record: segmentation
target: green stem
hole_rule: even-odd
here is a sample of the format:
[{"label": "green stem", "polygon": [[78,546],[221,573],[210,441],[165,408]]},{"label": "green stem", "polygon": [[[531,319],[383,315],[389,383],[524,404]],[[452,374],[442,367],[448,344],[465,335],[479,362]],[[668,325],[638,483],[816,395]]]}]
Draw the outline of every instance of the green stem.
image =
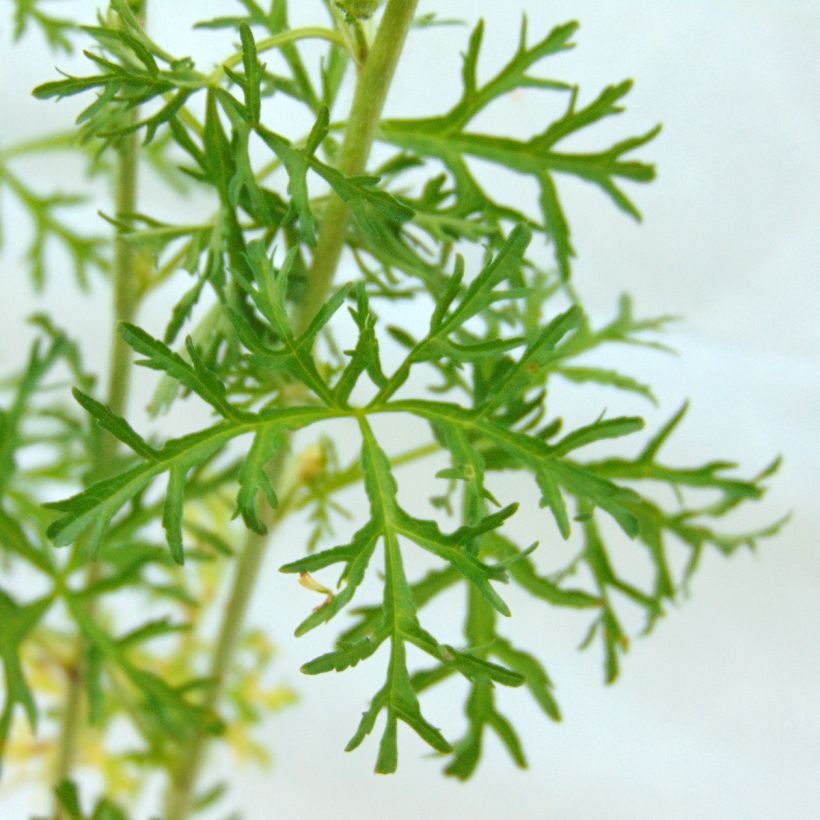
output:
[{"label": "green stem", "polygon": [[[263,559],[270,532],[275,522],[268,521],[269,533],[265,535],[249,532],[242,552],[237,561],[229,597],[225,608],[210,666],[211,685],[203,705],[210,711],[215,710],[223,693],[226,676],[232,665],[247,611]],[[190,814],[195,788],[206,753],[210,736],[202,731],[198,731],[184,749],[181,765],[174,774],[172,786],[167,797],[164,817],[168,820],[185,820]]]},{"label": "green stem", "polygon": [[[338,170],[350,176],[362,174],[375,137],[390,84],[409,28],[415,13],[417,0],[390,0],[383,15],[375,40],[365,63],[360,72],[338,162]],[[310,285],[297,320],[296,334],[304,330],[327,298],[345,243],[350,215],[349,207],[334,193],[328,201],[310,271]]]},{"label": "green stem", "polygon": [[[132,320],[138,307],[139,291],[137,257],[133,248],[118,234],[114,238],[113,281],[113,326],[107,403],[116,415],[123,415],[127,403],[132,359],[131,349],[119,335],[118,322]],[[69,679],[62,719],[55,770],[55,784],[69,779],[76,763],[80,734],[85,714],[83,693],[86,679],[85,659],[87,647],[83,636],[78,634],[74,666],[68,671]],[[137,190],[138,143],[136,133],[131,133],[123,138],[118,148],[117,171],[115,186],[115,208],[118,219],[136,210]],[[94,472],[98,473],[107,469],[116,453],[118,442],[114,436],[108,434],[103,437]],[[96,562],[91,562],[86,571],[86,585],[93,583],[98,577],[99,569]],[[65,816],[61,806],[55,806],[55,817],[59,820]],[[138,14],[140,21],[144,23],[144,3]],[[138,113],[135,109],[131,115],[132,122],[137,122]]]},{"label": "green stem", "polygon": [[[389,0],[371,50],[359,75],[338,164],[339,170],[348,175],[361,174],[364,170],[381,116],[384,104],[407,33],[414,16],[417,0]],[[249,532],[243,551],[238,560],[212,660],[210,672],[214,684],[209,689],[206,706],[217,707],[222,694],[226,672],[231,668],[242,627],[268,543],[268,537]],[[327,296],[345,243],[349,214],[347,206],[335,195],[330,200],[325,214],[311,268],[308,291],[294,322],[297,334],[305,329]],[[186,747],[181,765],[174,775],[166,806],[166,820],[184,820],[189,816],[199,773],[206,753],[209,736],[201,732]],[[271,466],[271,474],[281,476],[282,460],[278,457]]]},{"label": "green stem", "polygon": [[[115,239],[113,275],[114,309],[114,322],[108,395],[108,403],[115,414],[122,415],[127,405],[132,359],[131,349],[118,332],[118,323],[133,320],[138,305],[140,286],[137,253],[127,240],[118,234]],[[125,137],[119,147],[117,181],[115,199],[116,214],[119,220],[136,210],[138,144],[136,132]],[[104,440],[104,459],[111,456],[116,448],[116,438],[108,435]]]},{"label": "green stem", "polygon": [[[61,729],[58,742],[54,780],[55,786],[70,777],[77,757],[77,748],[82,722],[84,663],[85,643],[78,635],[74,664],[65,671],[68,677],[68,686],[63,707]],[[55,804],[55,815],[58,820],[62,820],[64,814],[61,807]]]}]

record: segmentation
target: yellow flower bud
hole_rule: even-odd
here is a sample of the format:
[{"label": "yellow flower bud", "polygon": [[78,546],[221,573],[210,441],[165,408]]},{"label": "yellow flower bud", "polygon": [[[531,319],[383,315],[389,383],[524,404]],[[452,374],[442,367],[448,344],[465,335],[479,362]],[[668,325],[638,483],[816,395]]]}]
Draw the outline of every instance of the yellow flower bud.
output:
[{"label": "yellow flower bud", "polygon": [[297,472],[298,479],[300,483],[311,483],[320,477],[325,469],[327,459],[324,450],[318,445],[311,445],[303,451],[299,458]]}]

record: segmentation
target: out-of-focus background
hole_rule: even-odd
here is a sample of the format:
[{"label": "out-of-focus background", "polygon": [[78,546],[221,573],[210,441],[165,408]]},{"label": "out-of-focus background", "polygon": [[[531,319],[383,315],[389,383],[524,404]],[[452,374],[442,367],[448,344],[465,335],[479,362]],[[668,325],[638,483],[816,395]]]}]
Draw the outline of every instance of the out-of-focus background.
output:
[{"label": "out-of-focus background", "polygon": [[[587,100],[606,84],[635,76],[627,111],[589,139],[637,133],[663,121],[662,135],[640,153],[658,164],[658,182],[631,191],[646,219],[640,227],[624,217],[598,191],[578,183],[561,188],[579,256],[573,277],[591,315],[604,319],[613,313],[619,293],[629,291],[642,314],[675,313],[685,317],[667,336],[681,357],[632,353],[620,360],[656,389],[662,404],[655,411],[609,396],[609,411],[641,409],[656,426],[689,397],[692,409],[669,454],[684,464],[720,455],[741,462],[748,475],[781,452],[786,460],[767,497],[739,526],[762,524],[792,509],[795,517],[779,537],[729,560],[707,554],[686,604],[672,610],[647,640],[635,640],[615,687],[603,687],[599,654],[573,652],[584,628],[578,620],[544,619],[541,606],[513,598],[516,634],[540,651],[556,683],[565,722],[551,725],[522,692],[502,692],[500,701],[522,734],[531,769],[517,771],[492,739],[477,775],[468,785],[444,778],[409,731],[402,734],[400,772],[389,779],[372,775],[374,741],[350,756],[341,751],[384,671],[375,661],[336,678],[299,676],[298,665],[327,648],[333,626],[296,641],[289,636],[314,599],[277,570],[281,556],[298,554],[300,533],[283,529],[253,605],[252,621],[268,629],[281,648],[276,673],[299,690],[300,702],[269,723],[272,769],[235,768],[233,801],[250,818],[285,820],[472,817],[565,820],[691,820],[815,820],[820,814],[820,572],[818,481],[820,477],[820,6],[816,0],[653,0],[519,2],[421,0],[420,11],[487,22],[481,70],[487,72],[507,59],[516,46],[521,15],[527,12],[531,39],[569,18],[581,20],[577,49],[550,61],[551,76],[579,83]],[[109,332],[105,286],[97,279],[90,294],[77,296],[66,271],[52,270],[44,296],[32,295],[21,259],[28,227],[24,215],[4,200],[6,241],[1,260],[0,371],[19,364],[32,334],[24,318],[44,304],[84,345],[90,364],[103,371]],[[29,97],[31,87],[55,77],[54,65],[82,72],[82,58],[50,55],[37,33],[12,47],[9,31],[10,3],[0,9],[0,145],[66,126],[85,102],[42,103]],[[387,104],[387,115],[431,114],[445,110],[458,95],[460,59],[470,29],[447,26],[413,33]],[[190,22],[233,11],[227,0],[151,4],[149,28],[172,53],[190,54],[207,67],[231,50],[234,34],[190,31]],[[480,124],[489,131],[533,133],[555,109],[536,92],[517,95],[488,112]],[[83,170],[62,157],[27,164],[28,181],[42,190],[76,185]],[[432,721],[458,736],[462,693],[454,686],[424,699]],[[206,203],[173,204],[191,213],[170,214],[159,185],[145,185],[140,209],[186,221],[208,212]],[[0,817],[21,818],[44,808],[28,788],[0,789]],[[93,20],[96,2],[67,0],[53,4],[57,14]],[[154,330],[163,322],[170,293],[147,305],[141,321]],[[518,178],[499,176],[492,183],[509,196],[531,196]],[[580,422],[593,420],[604,406],[566,398]],[[420,465],[403,478],[428,494],[428,468]],[[314,4],[292,2],[294,21],[309,20]],[[544,537],[545,517],[532,515],[533,538]],[[86,218],[109,230],[90,207]],[[176,419],[182,430],[200,421]]]}]

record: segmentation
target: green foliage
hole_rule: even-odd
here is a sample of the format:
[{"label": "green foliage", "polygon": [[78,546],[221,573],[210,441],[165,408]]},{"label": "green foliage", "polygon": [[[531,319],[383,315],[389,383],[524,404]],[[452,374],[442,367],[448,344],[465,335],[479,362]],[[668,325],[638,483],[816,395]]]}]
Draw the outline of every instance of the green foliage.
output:
[{"label": "green foliage", "polygon": [[31,25],[37,26],[52,49],[68,52],[72,51],[72,43],[70,37],[71,32],[76,29],[76,25],[73,21],[53,16],[42,10],[48,4],[42,0],[14,0],[15,9],[14,14],[14,39],[19,40],[26,32],[27,28]]},{"label": "green foliage", "polygon": [[127,816],[121,808],[106,797],[101,797],[96,803],[90,814],[85,814],[82,809],[79,790],[74,782],[66,780],[60,783],[55,789],[55,795],[60,809],[72,820],[127,820]]},{"label": "green foliage", "polygon": [[26,682],[20,662],[20,644],[25,640],[49,607],[51,600],[46,598],[24,606],[19,605],[5,592],[0,589],[0,611],[2,627],[0,627],[0,654],[2,658],[5,676],[6,700],[0,720],[0,749],[5,746],[12,720],[14,707],[19,704],[24,710],[33,729],[37,726],[37,708],[31,690]]},{"label": "green foliage", "polygon": [[[529,70],[546,58],[574,46],[571,39],[579,26],[574,22],[556,27],[545,38],[531,46],[527,46],[527,26],[524,18],[518,49],[512,59],[493,77],[481,85],[476,77],[484,29],[482,21],[473,30],[463,64],[463,91],[461,99],[445,115],[414,120],[388,120],[381,124],[380,135],[382,139],[408,153],[440,160],[450,173],[453,187],[449,195],[453,201],[444,211],[449,217],[468,218],[477,215],[491,222],[504,217],[522,221],[527,219],[510,206],[497,203],[483,190],[471,172],[467,160],[474,158],[497,164],[514,172],[533,176],[540,187],[540,205],[543,222],[539,227],[547,233],[554,245],[556,262],[563,277],[569,277],[571,259],[575,254],[570,238],[568,220],[558,197],[555,175],[570,174],[600,187],[618,207],[635,218],[641,218],[638,210],[617,184],[618,179],[647,183],[655,177],[652,165],[622,158],[653,139],[661,129],[656,127],[641,136],[625,139],[606,149],[593,153],[562,152],[557,146],[563,140],[607,117],[620,113],[623,109],[619,104],[632,86],[631,80],[607,87],[593,101],[578,108],[579,87],[531,75]],[[465,130],[481,112],[500,97],[522,88],[560,91],[570,94],[566,113],[528,141],[486,135]]]},{"label": "green foliage", "polygon": [[[740,536],[721,520],[743,503],[758,500],[777,463],[748,479],[725,461],[684,468],[665,461],[662,448],[684,417],[685,406],[646,440],[640,416],[605,414],[564,423],[553,406],[553,385],[588,385],[657,402],[651,386],[615,366],[611,349],[627,343],[663,348],[656,337],[671,317],[638,318],[626,296],[612,321],[596,327],[567,284],[574,250],[556,179],[566,173],[601,188],[618,208],[637,218],[639,212],[619,184],[652,180],[653,166],[629,156],[659,133],[657,128],[595,152],[565,151],[561,142],[620,112],[631,81],[609,86],[583,105],[576,85],[533,74],[535,67],[571,47],[577,23],[566,23],[529,45],[525,22],[513,57],[485,82],[477,76],[484,24],[475,26],[464,53],[461,99],[443,116],[366,122],[376,139],[398,150],[377,170],[340,171],[339,131],[363,125],[330,121],[348,65],[379,51],[360,23],[378,4],[327,4],[328,25],[292,30],[283,0],[262,6],[242,0],[243,13],[204,22],[202,27],[232,30],[240,47],[208,74],[148,36],[126,0],[113,0],[108,14],[82,29],[90,73],[47,82],[33,92],[40,99],[93,95],[78,120],[78,144],[103,169],[135,150],[176,187],[183,180],[213,202],[214,216],[200,224],[170,224],[134,210],[109,217],[119,239],[113,264],[99,241],[65,229],[52,212],[70,199],[36,196],[10,170],[15,155],[71,144],[63,139],[0,154],[0,180],[28,207],[36,227],[30,266],[36,286],[45,279],[43,244],[54,236],[68,248],[81,284],[90,265],[116,275],[125,245],[146,269],[128,269],[140,286],[118,332],[141,366],[159,373],[153,416],[187,397],[215,416],[203,429],[168,438],[157,423],[144,432],[115,394],[101,398],[75,344],[43,316],[36,320],[40,337],[21,372],[8,381],[0,421],[0,556],[11,573],[0,591],[0,650],[5,678],[0,751],[19,711],[34,728],[45,703],[31,682],[41,646],[63,645],[60,664],[101,738],[123,716],[133,724],[138,744],[112,756],[106,789],[89,816],[123,818],[116,786],[126,774],[140,784],[156,769],[167,778],[173,820],[220,797],[222,785],[192,792],[204,742],[260,722],[260,677],[271,652],[241,654],[242,618],[266,534],[288,515],[306,510],[314,532],[275,560],[326,600],[301,620],[296,635],[351,615],[328,651],[301,667],[307,675],[341,672],[378,656],[386,660],[385,683],[373,696],[346,748],[359,747],[385,712],[375,771],[396,771],[401,722],[447,759],[445,773],[465,780],[476,771],[487,729],[496,734],[517,766],[527,765],[523,744],[496,700],[496,686],[525,689],[548,719],[561,719],[554,685],[541,659],[550,648],[517,646],[503,631],[522,594],[588,616],[587,645],[600,640],[606,682],[615,681],[628,641],[623,605],[639,607],[648,632],[683,593],[706,546],[727,554],[775,533],[783,522]],[[491,103],[515,91],[566,94],[567,110],[528,140],[479,133],[473,124]],[[470,170],[475,158],[530,177],[539,185],[540,217],[528,219],[519,203],[498,202]],[[422,694],[455,675],[464,679],[466,728],[459,739],[423,716]],[[504,485],[512,471],[530,477],[544,511],[531,541],[516,543],[507,524],[518,510]],[[159,338],[132,320],[136,302],[161,284],[189,276]],[[399,466],[433,454],[440,460],[430,480],[437,521],[410,512]],[[457,593],[465,603],[463,639],[454,647],[424,606]],[[283,134],[273,111],[282,93],[304,104],[314,123],[308,134]],[[412,450],[392,455],[384,424],[422,423],[430,436]],[[648,589],[621,575],[613,555],[638,549],[652,570]],[[325,291],[313,273],[348,250],[350,279]],[[57,785],[58,810],[68,817],[86,818],[70,776]],[[17,4],[18,32],[32,19],[59,40],[65,27],[23,2]],[[201,626],[220,614],[219,579],[236,573],[215,646]],[[326,434],[328,422],[347,424],[358,456],[340,466],[341,441]],[[571,560],[546,572],[547,548],[556,534],[568,541]],[[352,531],[340,491],[359,488],[363,521]],[[320,72],[308,71],[300,47],[307,37],[324,41]],[[37,574],[44,590],[23,597],[20,571]],[[412,549],[431,565],[419,579],[407,573]],[[313,576],[331,567],[341,571],[335,591]],[[539,259],[535,233],[552,242],[554,259]],[[688,567],[676,576],[669,553],[686,550]],[[281,53],[279,74],[260,58],[274,48]],[[375,602],[361,601],[373,581],[383,587]],[[152,614],[126,625],[122,609]],[[422,669],[409,662],[415,649],[431,660]],[[280,706],[289,696],[268,692],[266,702]],[[319,287],[318,312],[305,313]],[[380,323],[389,308],[396,324]],[[320,444],[302,444],[318,431]]]},{"label": "green foliage", "polygon": [[[24,144],[0,152],[0,191],[7,190],[27,212],[32,226],[32,236],[24,257],[32,280],[37,289],[42,289],[46,281],[46,255],[49,246],[53,244],[62,248],[69,258],[78,284],[85,290],[88,286],[88,273],[90,269],[105,270],[107,265],[105,250],[106,241],[98,235],[85,235],[61,218],[61,211],[82,205],[86,198],[82,196],[59,193],[44,195],[33,190],[12,169],[12,158],[29,152]],[[40,146],[41,151],[49,146]]]}]

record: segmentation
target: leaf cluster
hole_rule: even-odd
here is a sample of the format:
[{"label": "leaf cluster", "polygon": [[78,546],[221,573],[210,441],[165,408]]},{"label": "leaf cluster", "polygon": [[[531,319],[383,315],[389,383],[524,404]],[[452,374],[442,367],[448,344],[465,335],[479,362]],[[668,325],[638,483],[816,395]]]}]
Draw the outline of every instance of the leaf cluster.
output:
[{"label": "leaf cluster", "polygon": [[[224,731],[231,710],[217,697],[224,681],[204,675],[199,634],[244,529],[253,545],[286,516],[305,510],[316,526],[303,551],[278,557],[283,569],[326,597],[295,629],[299,636],[346,613],[353,617],[327,651],[302,667],[309,676],[343,671],[381,655],[386,675],[346,748],[358,748],[385,713],[375,770],[396,771],[401,723],[446,757],[445,772],[464,780],[476,771],[487,728],[494,731],[519,767],[527,763],[517,732],[496,701],[497,686],[526,689],[548,719],[561,719],[555,688],[543,661],[544,647],[519,647],[503,630],[522,594],[588,617],[585,645],[600,642],[606,682],[615,681],[629,641],[625,612],[637,606],[648,632],[683,593],[707,546],[728,554],[776,532],[782,521],[758,532],[736,534],[722,519],[746,502],[759,500],[776,464],[748,478],[724,460],[683,468],[665,460],[664,446],[684,417],[685,405],[647,439],[642,416],[601,414],[566,423],[556,413],[554,385],[589,385],[655,402],[651,386],[612,365],[612,350],[627,343],[662,348],[656,337],[671,317],[640,318],[625,296],[611,322],[593,323],[567,282],[575,253],[557,180],[568,175],[598,187],[623,212],[640,217],[622,183],[651,181],[654,167],[631,156],[657,136],[657,127],[596,151],[575,151],[564,143],[620,112],[631,81],[610,85],[586,102],[575,84],[546,78],[538,68],[573,46],[577,23],[562,24],[533,44],[524,21],[515,54],[490,78],[478,76],[484,24],[475,26],[464,53],[461,97],[444,115],[381,121],[375,137],[393,152],[373,174],[341,173],[334,110],[348,67],[366,58],[368,44],[358,16],[374,4],[327,4],[328,26],[294,29],[288,23],[286,2],[242,0],[243,13],[203,22],[203,28],[235,30],[239,48],[209,73],[150,38],[126,0],[112,0],[110,13],[83,30],[91,73],[51,81],[33,92],[41,99],[94,95],[78,119],[81,141],[104,163],[131,133],[144,137],[142,152],[174,185],[183,179],[214,204],[213,216],[201,224],[176,224],[137,212],[110,216],[118,237],[151,261],[140,295],[170,279],[187,281],[160,334],[125,321],[117,329],[139,365],[159,373],[153,417],[183,398],[203,405],[213,416],[208,425],[173,438],[140,426],[102,400],[74,342],[45,318],[25,369],[12,380],[0,419],[0,534],[4,561],[42,578],[45,591],[26,598],[5,584],[0,590],[0,646],[6,683],[0,742],[4,742],[19,711],[34,725],[42,708],[29,681],[33,640],[55,636],[55,611],[66,613],[83,646],[80,662],[93,723],[103,729],[125,713],[137,729],[140,744],[124,756],[133,768],[160,767],[173,782],[190,743]],[[31,193],[0,160],[0,179],[28,206],[37,226],[32,263],[38,280],[45,240],[54,235],[67,245],[81,279],[87,266],[111,267],[98,241],[70,233],[53,215],[60,202]],[[490,105],[516,92],[564,95],[564,112],[528,139],[482,133],[476,124]],[[342,227],[351,273],[312,316],[303,313],[331,203],[341,201],[351,218]],[[453,676],[464,680],[466,729],[458,740],[424,716],[422,694]],[[475,159],[533,179],[539,188],[537,218],[520,205],[498,200],[474,174]],[[430,477],[436,521],[410,512],[398,466],[433,454],[440,463]],[[528,476],[544,511],[531,541],[517,544],[509,525],[519,506],[509,499],[510,474]],[[466,606],[462,639],[455,643],[423,610],[431,601],[458,594]],[[232,710],[257,722],[252,695],[261,667],[250,661],[236,670]],[[283,95],[301,102],[314,123],[307,134],[289,134],[272,113]],[[427,438],[395,455],[383,420],[421,423]],[[341,421],[355,432],[353,462],[343,465],[325,429]],[[126,627],[115,615],[119,602],[137,600],[162,614]],[[644,557],[653,578],[645,588],[618,568],[628,550]],[[326,44],[318,72],[305,65],[301,41],[310,37]],[[57,794],[68,816],[84,817],[75,787],[66,781]],[[574,556],[562,566],[552,567],[559,538]],[[364,518],[354,532],[336,537],[341,519]],[[163,661],[153,642],[173,641],[173,663]],[[432,566],[419,578],[410,577],[416,552]],[[102,800],[92,816],[121,817],[113,803]],[[676,575],[669,553],[683,549],[688,566]],[[360,491],[361,510],[347,510],[344,490]],[[543,259],[534,235],[552,242],[552,258]],[[370,582],[383,585],[376,601],[362,601]],[[49,454],[38,466],[27,467],[34,446]],[[271,69],[260,58],[273,49],[282,57]],[[321,443],[299,453],[298,443],[316,434]],[[336,587],[313,576],[338,569]],[[217,799],[219,786],[200,795],[198,806]],[[423,322],[395,309],[407,301]],[[419,669],[410,660],[418,650],[429,660]],[[53,482],[69,488],[54,501]]]},{"label": "leaf cluster", "polygon": [[[495,631],[497,616],[511,615],[497,585],[514,582],[551,605],[585,609],[593,615],[588,640],[599,634],[604,645],[607,681],[614,680],[627,641],[612,597],[617,592],[645,610],[648,631],[680,591],[683,580],[673,579],[667,557],[670,539],[688,546],[693,567],[706,544],[727,551],[759,535],[727,536],[706,523],[761,493],[762,475],[750,481],[728,476],[725,462],[689,469],[673,468],[659,460],[659,450],[683,415],[682,410],[631,459],[579,460],[576,453],[589,445],[638,433],[645,425],[638,417],[602,418],[560,435],[561,420],[545,417],[545,384],[594,339],[609,339],[645,329],[645,323],[633,322],[627,309],[604,329],[594,332],[576,304],[533,332],[508,339],[495,337],[492,315],[487,338],[465,327],[498,304],[524,297],[515,285],[530,238],[528,229],[518,226],[487,265],[464,287],[464,264],[458,261],[430,318],[428,333],[413,344],[391,374],[383,372],[378,335],[364,286],[339,288],[301,336],[293,334],[285,302],[297,252],[292,251],[277,270],[260,244],[251,245],[245,262],[254,279],[232,272],[253,306],[257,328],[238,311],[228,310],[248,362],[282,375],[282,382],[296,385],[304,403],[255,409],[233,405],[227,389],[189,343],[190,363],[142,330],[125,324],[121,333],[147,366],[164,372],[211,406],[222,419],[212,426],[155,447],[104,406],[79,392],[76,397],[97,422],[140,457],[140,464],[49,507],[62,513],[48,531],[55,545],[71,543],[92,527],[92,549],[104,546],[111,522],[159,476],[167,473],[162,519],[173,560],[183,561],[182,518],[189,471],[204,466],[230,439],[253,434],[239,469],[236,511],[253,530],[264,531],[258,499],[275,508],[279,500],[266,470],[291,432],[337,418],[355,418],[362,432],[361,473],[371,513],[350,542],[285,564],[284,572],[310,574],[340,563],[340,590],[306,618],[296,631],[299,635],[333,618],[353,600],[379,544],[384,552],[384,599],[330,652],[303,666],[308,674],[345,670],[372,656],[384,643],[390,646],[387,680],[372,702],[348,748],[359,746],[383,708],[388,715],[377,761],[377,771],[393,771],[397,764],[397,722],[407,723],[438,752],[456,751],[448,772],[467,777],[477,761],[483,727],[492,726],[520,765],[525,760],[514,730],[493,706],[492,685],[527,685],[549,717],[559,717],[548,675],[531,653],[515,647]],[[426,422],[453,465],[438,475],[463,485],[465,523],[450,533],[402,509],[390,460],[372,431],[369,418],[385,414],[409,414]],[[554,576],[540,576],[527,550],[500,532],[517,505],[488,512],[500,490],[487,486],[491,476],[512,470],[530,473],[562,537],[568,538],[575,517],[585,538],[581,553]],[[457,672],[472,685],[467,711],[471,726],[467,737],[453,748],[422,715],[416,693]],[[459,583],[466,584],[470,609],[462,649],[445,644],[420,625],[417,609],[435,595]],[[644,547],[654,573],[652,588],[646,591],[619,577],[595,521],[601,514],[613,520],[626,538]],[[432,366],[446,371],[451,365],[470,371],[469,404],[394,395],[408,386],[415,370]],[[317,357],[317,338],[349,297],[356,301],[350,312],[360,334],[344,368],[334,371]],[[629,484],[646,481],[715,491],[721,498],[706,506],[667,510]],[[402,553],[411,542],[444,563],[438,573],[414,586],[406,577]],[[433,657],[439,665],[415,677],[407,666],[407,643]],[[568,586],[565,580],[583,565],[593,580],[593,589]],[[364,404],[350,401],[361,380],[369,381],[372,398]]]}]

